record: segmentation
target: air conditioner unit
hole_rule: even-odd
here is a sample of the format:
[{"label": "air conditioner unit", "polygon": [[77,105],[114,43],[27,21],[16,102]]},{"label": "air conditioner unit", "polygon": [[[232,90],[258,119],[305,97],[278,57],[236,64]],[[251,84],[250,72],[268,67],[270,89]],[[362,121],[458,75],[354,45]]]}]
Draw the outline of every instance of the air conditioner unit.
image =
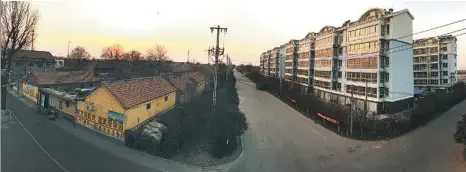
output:
[{"label": "air conditioner unit", "polygon": [[89,105],[86,105],[86,110],[89,111],[89,112],[94,110],[94,108],[91,104],[87,104]]}]

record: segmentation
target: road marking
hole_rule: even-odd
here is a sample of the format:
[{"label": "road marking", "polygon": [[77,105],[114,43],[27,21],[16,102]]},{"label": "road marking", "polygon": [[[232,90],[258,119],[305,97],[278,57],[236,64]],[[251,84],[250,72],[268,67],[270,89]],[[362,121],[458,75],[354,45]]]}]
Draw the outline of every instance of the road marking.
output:
[{"label": "road marking", "polygon": [[327,137],[326,137],[322,134],[316,130],[314,129],[312,129],[312,130],[321,136],[325,139],[327,139]]},{"label": "road marking", "polygon": [[428,142],[429,145],[433,140],[435,140],[437,136],[437,135],[435,135],[435,136],[431,138]]},{"label": "road marking", "polygon": [[241,153],[238,158],[231,163],[230,166],[227,167],[224,171],[224,172],[228,172],[231,168],[237,165],[240,160],[242,160],[244,152],[244,147],[243,136],[240,137],[241,145]]},{"label": "road marking", "polygon": [[65,172],[70,172],[65,168],[54,158],[53,158],[49,152],[45,150],[35,138],[22,123],[14,114],[11,114],[18,122],[21,126],[33,140],[46,155],[60,168]]}]

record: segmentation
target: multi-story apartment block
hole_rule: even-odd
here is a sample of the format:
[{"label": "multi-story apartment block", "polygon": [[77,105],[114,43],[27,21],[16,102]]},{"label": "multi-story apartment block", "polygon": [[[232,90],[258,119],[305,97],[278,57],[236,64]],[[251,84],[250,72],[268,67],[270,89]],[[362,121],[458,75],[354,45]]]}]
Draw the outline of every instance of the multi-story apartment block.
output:
[{"label": "multi-story apartment block", "polygon": [[295,82],[297,78],[297,59],[298,53],[297,55],[298,47],[299,43],[298,40],[291,40],[286,44],[285,61],[285,76],[284,78],[285,80]]},{"label": "multi-story apartment block", "polygon": [[270,71],[271,75],[270,76],[274,77],[278,77],[279,75],[279,65],[280,56],[279,52],[280,48],[278,47],[276,47],[271,50],[270,63]]},{"label": "multi-story apartment block", "polygon": [[260,57],[260,73],[264,75],[265,74],[265,70],[264,66],[265,56],[266,52],[263,52]]},{"label": "multi-story apartment block", "polygon": [[270,70],[271,72],[270,59],[272,50],[268,50],[265,55],[264,68],[265,66],[265,74],[266,76],[270,76],[271,75]]},{"label": "multi-story apartment block", "polygon": [[281,79],[283,79],[285,76],[285,68],[286,64],[285,60],[286,54],[286,44],[284,44],[279,47],[279,54],[278,52],[279,58],[279,76],[277,76]]},{"label": "multi-story apartment block", "polygon": [[320,31],[316,39],[316,59],[314,88],[316,89],[319,96],[331,101],[337,101],[346,104],[352,104],[370,111],[386,111],[393,112],[402,110],[413,106],[413,80],[413,76],[409,74],[412,70],[412,60],[405,57],[411,57],[412,49],[412,23],[413,17],[408,10],[402,10],[397,12],[375,8],[376,9],[370,9],[363,14],[358,21],[346,21],[341,28],[337,28],[326,26]]},{"label": "multi-story apartment block", "polygon": [[[395,12],[391,9],[387,10],[376,8],[372,8],[363,13],[358,21],[345,21],[341,27],[327,26],[323,27],[318,33],[308,34],[304,40],[292,40],[280,48],[285,47],[284,79],[287,81],[296,82],[313,87],[316,95],[329,101],[335,101],[344,104],[352,104],[357,107],[371,111],[390,113],[413,107],[414,81],[413,77],[412,42],[412,23],[413,17],[407,9]],[[457,54],[452,48],[445,48],[446,54]],[[444,60],[449,60],[455,58],[448,55]],[[452,64],[445,64],[449,71]],[[445,44],[437,44],[438,48]],[[444,73],[438,73],[439,77]],[[444,82],[439,78],[438,82]]]},{"label": "multi-story apartment block", "polygon": [[456,37],[452,36],[442,36],[440,37],[433,37],[415,40],[413,46],[413,55],[414,85],[415,89],[419,89],[426,90],[430,92],[440,89],[446,89],[452,86],[457,81],[457,52]]},{"label": "multi-story apartment block", "polygon": [[314,50],[315,46],[315,36],[316,34],[311,32],[307,34],[304,38],[298,41],[298,48],[297,55],[298,53],[297,62],[297,71],[296,82],[308,87],[311,87],[313,83],[314,67],[314,58],[315,54]]}]

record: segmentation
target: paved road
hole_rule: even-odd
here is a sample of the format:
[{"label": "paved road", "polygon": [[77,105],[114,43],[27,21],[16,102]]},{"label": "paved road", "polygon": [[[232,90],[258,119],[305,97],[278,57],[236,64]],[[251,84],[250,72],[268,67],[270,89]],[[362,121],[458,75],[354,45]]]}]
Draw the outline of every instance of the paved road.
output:
[{"label": "paved road", "polygon": [[94,146],[61,129],[43,116],[36,114],[33,108],[26,107],[21,101],[9,94],[7,100],[7,107],[12,110],[19,121],[13,119],[14,124],[9,123],[6,126],[4,122],[1,131],[1,165],[1,172],[31,172],[35,171],[58,172],[100,172],[104,171],[121,172],[126,172],[130,171],[139,172],[153,172],[154,170],[127,160],[118,157],[109,152],[105,151]]},{"label": "paved road", "polygon": [[460,117],[460,112],[466,112],[466,101],[461,103],[430,124],[407,135],[390,141],[381,141],[365,142],[347,139],[339,136],[331,132],[303,116],[282,102],[266,92],[256,90],[248,80],[237,73],[235,75],[238,81],[237,86],[240,99],[240,108],[246,115],[250,127],[243,138],[244,144],[244,158],[232,171],[266,171],[270,172],[319,171],[344,171],[365,172],[380,171],[384,172],[403,171],[413,172],[417,171],[436,172],[440,171],[459,172],[465,172],[466,168],[460,159],[461,146],[454,143],[452,136],[455,128],[454,124]]}]

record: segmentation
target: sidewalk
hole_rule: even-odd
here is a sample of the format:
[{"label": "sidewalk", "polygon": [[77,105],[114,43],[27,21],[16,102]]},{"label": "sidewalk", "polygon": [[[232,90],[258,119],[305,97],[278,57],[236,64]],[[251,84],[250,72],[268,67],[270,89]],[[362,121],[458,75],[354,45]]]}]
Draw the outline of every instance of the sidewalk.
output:
[{"label": "sidewalk", "polygon": [[[53,122],[53,123],[62,129],[79,138],[86,141],[99,148],[107,151],[117,156],[134,162],[153,169],[160,170],[167,172],[197,172],[195,171],[204,172],[213,172],[224,171],[228,169],[235,161],[228,163],[215,167],[208,167],[204,168],[178,162],[154,156],[132,149],[125,147],[124,144],[113,139],[99,134],[99,133],[88,131],[91,130],[79,125],[76,126],[72,123],[66,120],[57,120]],[[26,98],[19,95],[13,90],[8,90],[8,92],[19,99],[23,103],[31,108],[35,108],[36,104]]]}]

